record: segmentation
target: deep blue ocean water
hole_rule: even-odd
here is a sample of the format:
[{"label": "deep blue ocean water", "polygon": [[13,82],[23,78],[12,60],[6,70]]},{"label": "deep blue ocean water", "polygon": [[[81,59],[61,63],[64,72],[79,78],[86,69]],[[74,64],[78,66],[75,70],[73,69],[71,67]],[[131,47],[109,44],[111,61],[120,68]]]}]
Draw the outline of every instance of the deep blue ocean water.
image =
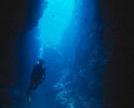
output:
[{"label": "deep blue ocean water", "polygon": [[30,75],[31,69],[34,62],[40,58],[44,59],[46,64],[46,78],[44,82],[40,85],[38,89],[34,91],[32,97],[32,101],[30,105],[27,106],[30,108],[103,108],[103,90],[102,92],[103,84],[103,72],[109,56],[109,53],[103,41],[102,34],[101,34],[103,27],[103,22],[100,17],[98,8],[98,4],[97,0],[47,0],[47,8],[42,8],[42,16],[38,19],[38,23],[36,27],[35,27],[27,33],[28,38],[26,40],[27,50],[30,51],[26,61],[31,61],[26,65],[29,66],[25,75],[24,75],[28,82]]}]

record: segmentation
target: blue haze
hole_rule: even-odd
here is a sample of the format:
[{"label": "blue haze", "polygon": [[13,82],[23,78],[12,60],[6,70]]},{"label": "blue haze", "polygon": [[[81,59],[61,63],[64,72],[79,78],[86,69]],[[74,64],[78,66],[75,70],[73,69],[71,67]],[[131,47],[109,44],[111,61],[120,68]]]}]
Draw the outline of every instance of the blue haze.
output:
[{"label": "blue haze", "polygon": [[[30,66],[32,69],[32,64],[39,58],[45,59],[46,65],[46,79],[33,94],[32,99],[32,103],[28,106],[31,108],[103,108],[103,95],[102,91],[103,83],[103,72],[109,56],[109,52],[105,46],[102,36],[103,23],[99,14],[98,5],[98,0],[47,0],[47,7],[43,10],[43,14],[38,20],[38,25],[31,30],[27,35],[29,35],[28,41],[30,45],[29,44],[29,49],[31,48],[30,53],[34,55],[29,59],[31,62]],[[30,76],[30,72],[29,75],[25,76],[28,78]]]}]

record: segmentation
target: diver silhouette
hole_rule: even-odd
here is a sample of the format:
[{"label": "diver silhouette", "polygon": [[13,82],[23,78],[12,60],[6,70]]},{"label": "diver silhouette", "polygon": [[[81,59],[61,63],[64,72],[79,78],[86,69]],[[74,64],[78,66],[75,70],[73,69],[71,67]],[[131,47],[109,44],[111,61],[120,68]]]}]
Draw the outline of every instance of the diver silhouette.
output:
[{"label": "diver silhouette", "polygon": [[34,67],[33,68],[31,75],[31,77],[29,85],[27,91],[27,98],[30,103],[31,100],[32,92],[37,89],[39,85],[43,82],[46,76],[45,70],[46,72],[44,60],[40,59],[36,62],[36,63]]}]

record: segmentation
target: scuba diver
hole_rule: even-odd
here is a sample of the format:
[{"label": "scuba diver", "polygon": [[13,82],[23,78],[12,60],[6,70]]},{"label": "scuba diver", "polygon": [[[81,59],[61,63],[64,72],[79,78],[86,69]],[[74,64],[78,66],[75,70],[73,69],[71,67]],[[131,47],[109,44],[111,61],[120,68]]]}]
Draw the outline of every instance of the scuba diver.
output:
[{"label": "scuba diver", "polygon": [[31,75],[31,77],[29,85],[27,90],[27,94],[25,95],[27,95],[27,99],[28,103],[32,101],[31,100],[32,92],[37,89],[40,84],[42,83],[46,76],[45,70],[46,72],[45,67],[45,65],[44,60],[40,59],[36,62],[36,63],[34,67],[33,68]]}]

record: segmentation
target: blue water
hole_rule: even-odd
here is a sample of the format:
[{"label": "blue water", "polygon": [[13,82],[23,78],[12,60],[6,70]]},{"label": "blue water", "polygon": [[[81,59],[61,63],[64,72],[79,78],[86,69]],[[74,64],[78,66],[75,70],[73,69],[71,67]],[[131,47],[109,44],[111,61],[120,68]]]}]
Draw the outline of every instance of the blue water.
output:
[{"label": "blue water", "polygon": [[73,12],[75,8],[75,0],[48,0],[47,3],[47,8],[43,11],[43,15],[42,16],[39,20],[39,22],[38,27],[40,36],[36,38],[40,39],[39,40],[41,44],[40,52],[39,52],[40,54],[38,55],[42,56],[42,53],[45,51],[43,50],[44,46],[45,46],[53,48],[57,47],[57,45],[59,45],[64,35],[64,32],[70,23],[71,19],[72,21]]},{"label": "blue water", "polygon": [[107,50],[104,46],[103,41],[101,37],[102,23],[99,17],[97,5],[97,0],[48,0],[46,9],[45,7],[42,15],[38,21],[38,26],[33,29],[29,35],[31,40],[34,40],[32,48],[36,46],[36,51],[31,48],[31,54],[35,55],[33,61],[39,58],[45,59],[46,65],[46,80],[41,84],[37,90],[33,92],[32,103],[28,106],[31,108],[103,108],[102,91],[102,84],[103,72],[105,65],[107,62]]}]

